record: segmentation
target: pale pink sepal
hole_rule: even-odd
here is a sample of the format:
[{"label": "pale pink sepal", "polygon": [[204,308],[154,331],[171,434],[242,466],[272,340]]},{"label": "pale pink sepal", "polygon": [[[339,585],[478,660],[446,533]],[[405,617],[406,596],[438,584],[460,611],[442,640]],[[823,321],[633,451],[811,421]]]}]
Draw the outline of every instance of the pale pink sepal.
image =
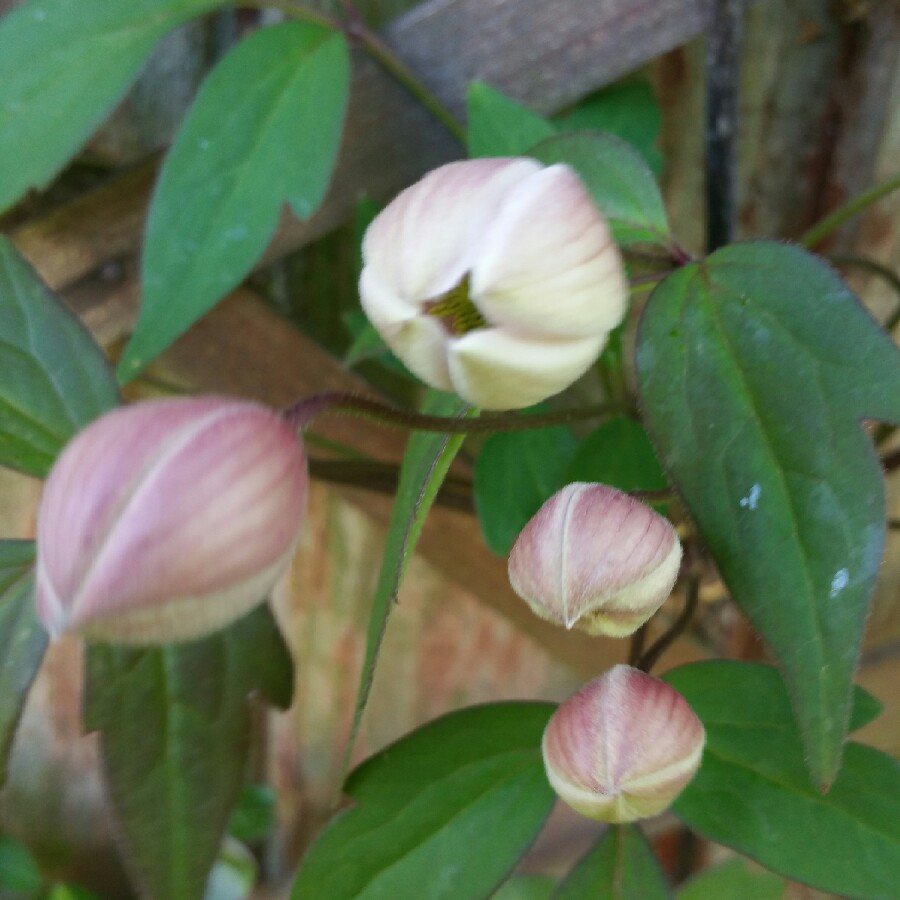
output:
[{"label": "pale pink sepal", "polygon": [[576,627],[589,633],[619,637],[631,634],[655,613],[671,592],[679,570],[682,549],[671,523],[644,503],[604,484],[572,483],[554,494],[525,526],[513,546],[509,560],[509,577],[514,590],[539,616],[569,628]]},{"label": "pale pink sepal", "polygon": [[704,727],[683,696],[666,683],[629,666],[617,665],[566,700],[555,712],[544,733],[542,749],[547,776],[560,798],[581,814],[602,821],[620,823],[656,815],[666,809],[690,781],[700,765],[705,739]]},{"label": "pale pink sepal", "polygon": [[307,480],[305,457],[296,436],[277,414],[250,402],[214,397],[149,402],[117,409],[90,425],[67,446],[48,477],[38,516],[37,606],[40,617],[51,632],[75,631],[124,642],[145,643],[187,639],[210,631],[244,613],[263,600],[290,557],[304,512]]}]

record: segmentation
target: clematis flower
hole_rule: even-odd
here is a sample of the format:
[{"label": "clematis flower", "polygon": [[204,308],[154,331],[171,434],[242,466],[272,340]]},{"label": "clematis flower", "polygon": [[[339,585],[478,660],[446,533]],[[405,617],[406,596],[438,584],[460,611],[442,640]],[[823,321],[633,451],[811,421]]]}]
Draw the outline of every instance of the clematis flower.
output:
[{"label": "clematis flower", "polygon": [[558,796],[578,813],[599,821],[623,823],[655,815],[666,809],[693,778],[700,764],[705,738],[705,728],[682,695],[663,681],[625,665],[617,665],[564,701],[551,718],[543,736],[542,750],[547,776]]},{"label": "clematis flower", "polygon": [[562,164],[545,167],[527,158],[473,160],[444,165],[404,191],[371,223],[363,242],[364,267],[359,285],[363,309],[388,346],[419,377],[433,387],[457,393],[467,401],[486,409],[514,409],[531,405],[563,390],[587,370],[604,346],[609,332],[623,319],[628,291],[622,262],[607,225],[574,171]]},{"label": "clematis flower", "polygon": [[277,414],[254,403],[215,397],[150,402],[117,409],[96,420],[69,443],[48,476],[38,514],[36,603],[39,617],[53,636],[70,631],[113,642],[140,644],[185,640],[205,635],[235,619],[263,601],[291,557],[304,512],[307,481],[305,456],[297,437]]},{"label": "clematis flower", "polygon": [[624,493],[604,484],[572,483],[555,493],[523,528],[509,555],[509,577],[512,586],[538,616],[569,628],[576,627],[589,633],[620,637],[633,633],[658,610],[670,593],[679,572],[682,549],[671,522],[646,505]]}]

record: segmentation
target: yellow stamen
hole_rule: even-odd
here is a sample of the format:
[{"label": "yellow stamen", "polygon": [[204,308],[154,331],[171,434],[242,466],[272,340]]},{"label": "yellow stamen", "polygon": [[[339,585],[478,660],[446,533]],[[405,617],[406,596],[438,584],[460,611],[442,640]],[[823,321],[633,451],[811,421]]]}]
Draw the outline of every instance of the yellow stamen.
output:
[{"label": "yellow stamen", "polygon": [[469,290],[469,278],[467,274],[459,283],[448,291],[434,299],[426,302],[423,307],[426,314],[440,318],[445,328],[453,335],[462,335],[486,325],[486,320],[471,300]]}]

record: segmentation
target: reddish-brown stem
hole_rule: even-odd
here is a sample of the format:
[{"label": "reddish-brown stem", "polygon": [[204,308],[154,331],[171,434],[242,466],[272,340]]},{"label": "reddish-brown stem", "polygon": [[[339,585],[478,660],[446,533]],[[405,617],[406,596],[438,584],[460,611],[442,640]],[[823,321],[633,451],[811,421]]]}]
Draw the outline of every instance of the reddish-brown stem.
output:
[{"label": "reddish-brown stem", "polygon": [[635,667],[644,672],[649,673],[661,656],[687,628],[695,612],[699,598],[699,588],[700,580],[698,576],[691,576],[688,580],[685,604],[681,613],[666,632],[662,634],[640,658]]},{"label": "reddish-brown stem", "polygon": [[315,417],[325,412],[349,414],[372,419],[386,426],[413,430],[443,433],[484,433],[528,430],[596,418],[623,411],[619,405],[603,404],[526,416],[512,414],[486,415],[473,419],[425,415],[401,409],[361,395],[343,392],[324,392],[304,399],[283,411],[282,415],[292,427],[298,430],[304,430]]}]

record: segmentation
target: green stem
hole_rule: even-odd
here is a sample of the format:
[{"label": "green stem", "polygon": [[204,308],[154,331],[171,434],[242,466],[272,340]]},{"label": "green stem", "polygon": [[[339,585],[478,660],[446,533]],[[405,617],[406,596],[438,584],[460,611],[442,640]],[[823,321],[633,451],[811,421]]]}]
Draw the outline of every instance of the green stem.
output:
[{"label": "green stem", "polygon": [[848,220],[867,207],[900,187],[900,173],[884,182],[873,187],[839,207],[810,228],[799,238],[798,243],[810,249],[814,248],[823,240]]},{"label": "green stem", "polygon": [[635,296],[653,290],[667,277],[669,273],[662,275],[655,275],[641,276],[633,279],[629,287],[629,296]]},{"label": "green stem", "polygon": [[[390,495],[396,494],[399,482],[399,467],[395,464],[372,460],[330,460],[308,458],[309,475],[317,480],[335,484],[366,489]],[[441,485],[435,501],[438,505],[469,513],[474,513],[473,486],[470,480],[449,475]]]},{"label": "green stem", "polygon": [[849,266],[863,269],[881,278],[890,285],[900,298],[900,277],[890,268],[870,258],[853,255],[830,255],[827,260],[838,266]]},{"label": "green stem", "polygon": [[347,19],[343,22],[319,12],[293,3],[288,0],[237,0],[236,6],[254,9],[274,9],[293,19],[315,23],[342,32],[347,39],[358,44],[398,82],[408,91],[464,145],[466,138],[465,130],[455,117],[378,35],[366,26],[350,3],[345,3]]},{"label": "green stem", "polygon": [[466,144],[466,132],[460,122],[420,80],[415,74],[377,34],[365,26],[356,16],[351,20],[346,29],[347,36],[353,39],[425,108],[462,144]]}]

